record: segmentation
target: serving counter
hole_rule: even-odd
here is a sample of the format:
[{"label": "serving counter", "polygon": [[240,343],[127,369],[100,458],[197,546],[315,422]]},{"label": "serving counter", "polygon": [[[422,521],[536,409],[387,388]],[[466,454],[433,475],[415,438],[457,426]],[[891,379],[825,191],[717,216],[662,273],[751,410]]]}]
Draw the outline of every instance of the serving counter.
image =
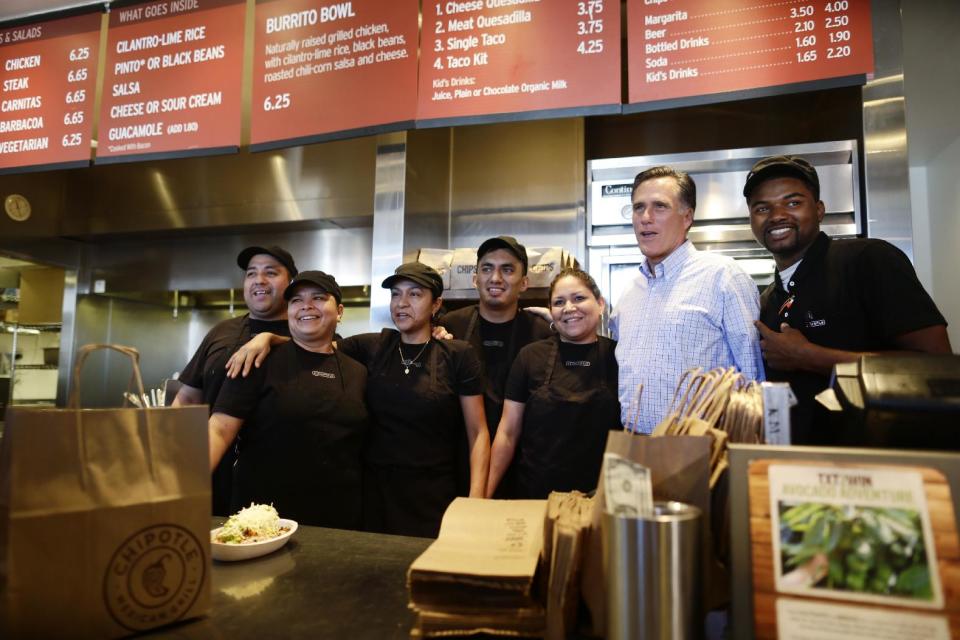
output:
[{"label": "serving counter", "polygon": [[[227,638],[232,639],[281,637],[290,638],[342,638],[379,640],[408,638],[414,617],[407,607],[406,571],[410,564],[433,540],[301,526],[285,547],[264,557],[238,562],[212,562],[212,608],[210,616],[154,631],[146,636],[162,638]],[[212,528],[221,525],[223,519],[214,519]]]}]

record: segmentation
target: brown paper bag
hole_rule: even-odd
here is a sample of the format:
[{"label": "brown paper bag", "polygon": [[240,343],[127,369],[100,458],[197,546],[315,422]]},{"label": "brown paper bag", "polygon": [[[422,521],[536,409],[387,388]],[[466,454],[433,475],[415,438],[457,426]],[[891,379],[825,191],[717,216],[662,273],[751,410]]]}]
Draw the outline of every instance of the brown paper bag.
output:
[{"label": "brown paper bag", "polygon": [[[709,463],[711,452],[711,439],[704,436],[670,436],[652,437],[623,432],[610,431],[605,452],[614,453],[651,468],[653,497],[657,500],[675,500],[698,507],[702,511],[705,535],[702,545],[704,560],[702,566],[709,567],[707,559],[712,557],[708,523],[710,519]],[[594,504],[592,527],[588,538],[581,583],[581,592],[590,611],[593,635],[605,636],[606,594],[602,555],[601,521],[605,503],[603,478],[600,479]],[[705,591],[707,608],[714,601],[712,580],[705,578]],[[708,569],[705,574],[709,576],[712,570]],[[719,587],[728,590],[724,583]]]},{"label": "brown paper bag", "polygon": [[0,445],[0,637],[117,637],[203,614],[209,610],[210,560],[210,490],[206,407],[138,409],[79,409],[79,369],[91,350],[111,348],[131,357],[136,391],[142,392],[137,353],[133,348],[108,345],[87,345],[79,350],[69,409],[8,407],[5,433]]}]

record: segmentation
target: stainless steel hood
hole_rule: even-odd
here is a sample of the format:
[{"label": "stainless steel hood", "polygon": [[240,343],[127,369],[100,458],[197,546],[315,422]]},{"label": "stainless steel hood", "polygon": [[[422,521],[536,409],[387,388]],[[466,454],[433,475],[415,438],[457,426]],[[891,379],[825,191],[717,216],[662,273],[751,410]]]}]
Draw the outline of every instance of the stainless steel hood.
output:
[{"label": "stainless steel hood", "polygon": [[774,265],[770,254],[755,241],[749,223],[749,213],[741,191],[747,174],[757,160],[771,155],[792,154],[807,158],[817,169],[821,183],[821,197],[827,207],[827,215],[821,228],[832,236],[855,236],[862,227],[861,214],[859,157],[855,140],[829,142],[593,160],[587,164],[587,181],[588,269],[600,285],[611,305],[615,305],[622,290],[642,260],[632,226],[631,190],[633,180],[637,173],[654,166],[667,165],[689,173],[697,185],[697,208],[689,237],[699,249],[722,253],[738,260],[743,268],[762,286],[772,279]]},{"label": "stainless steel hood", "polygon": [[742,188],[750,168],[758,160],[767,156],[788,153],[805,157],[816,167],[821,181],[822,198],[828,209],[823,228],[829,235],[856,235],[861,227],[859,193],[859,166],[856,140],[845,141],[649,156],[593,160],[588,165],[588,245],[592,247],[626,245],[635,247],[636,241],[631,224],[631,190],[633,178],[641,171],[659,165],[666,165],[688,172],[696,183],[698,204],[689,237],[697,246],[737,242],[755,243],[749,227],[749,214],[742,193]]}]

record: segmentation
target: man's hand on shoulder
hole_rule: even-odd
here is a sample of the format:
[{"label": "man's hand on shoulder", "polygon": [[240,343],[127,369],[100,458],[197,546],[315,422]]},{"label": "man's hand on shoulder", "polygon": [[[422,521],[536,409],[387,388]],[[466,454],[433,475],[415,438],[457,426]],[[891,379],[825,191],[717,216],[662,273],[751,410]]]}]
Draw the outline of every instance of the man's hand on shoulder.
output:
[{"label": "man's hand on shoulder", "polygon": [[432,328],[432,337],[437,340],[449,340],[454,338],[454,335],[448,332],[445,327],[438,325]]},{"label": "man's hand on shoulder", "polygon": [[546,307],[533,306],[531,307],[525,307],[523,310],[532,314],[540,317],[548,323],[552,323],[553,319],[549,309]]}]

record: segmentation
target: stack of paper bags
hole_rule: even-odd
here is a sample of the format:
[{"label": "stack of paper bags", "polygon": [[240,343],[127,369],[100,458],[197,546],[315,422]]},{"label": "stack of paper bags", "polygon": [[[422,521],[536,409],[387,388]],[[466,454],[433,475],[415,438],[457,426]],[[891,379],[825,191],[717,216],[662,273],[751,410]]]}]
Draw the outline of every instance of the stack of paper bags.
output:
[{"label": "stack of paper bags", "polygon": [[569,636],[575,631],[580,601],[580,591],[579,586],[582,560],[592,521],[593,499],[576,491],[568,493],[552,492],[548,498],[547,515],[545,530],[545,556],[551,560],[547,593],[547,616],[546,639],[551,640],[560,640]]},{"label": "stack of paper bags", "polygon": [[412,632],[413,636],[434,637],[483,633],[505,636],[543,636],[545,632],[545,611],[536,582],[544,546],[544,527],[547,505],[545,500],[486,500],[457,498],[447,510],[442,521],[438,539],[412,564],[408,572],[408,585],[411,607],[418,616]]}]

